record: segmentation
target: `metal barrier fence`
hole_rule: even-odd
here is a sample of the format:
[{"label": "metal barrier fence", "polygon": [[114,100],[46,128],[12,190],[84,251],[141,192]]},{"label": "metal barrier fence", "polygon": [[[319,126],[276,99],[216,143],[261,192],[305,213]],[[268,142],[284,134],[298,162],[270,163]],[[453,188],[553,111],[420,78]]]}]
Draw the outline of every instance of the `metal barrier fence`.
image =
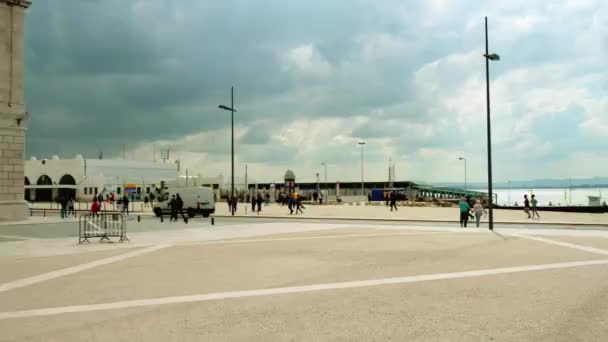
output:
[{"label": "metal barrier fence", "polygon": [[119,237],[119,242],[128,241],[126,234],[127,232],[127,220],[125,215],[118,213],[105,213],[100,215],[88,214],[84,214],[79,217],[79,244],[86,242],[90,243],[89,238],[99,237],[101,241],[106,240],[110,241],[110,237]]}]

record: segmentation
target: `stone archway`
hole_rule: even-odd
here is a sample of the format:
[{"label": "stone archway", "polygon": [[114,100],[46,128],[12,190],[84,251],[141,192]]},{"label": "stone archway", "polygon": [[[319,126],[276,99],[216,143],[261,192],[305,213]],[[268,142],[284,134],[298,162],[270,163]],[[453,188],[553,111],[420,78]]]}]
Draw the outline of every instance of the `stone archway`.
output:
[{"label": "stone archway", "polygon": [[58,184],[59,184],[59,191],[58,193],[60,197],[68,198],[75,198],[76,193],[76,189],[70,188],[62,188],[61,185],[76,185],[76,181],[72,175],[68,174],[64,174],[66,175],[62,176]]},{"label": "stone archway", "polygon": [[[49,189],[36,189],[36,192],[35,197],[36,201],[47,202],[52,202],[53,200],[53,193],[52,188],[47,188]],[[38,178],[36,185],[49,185],[47,186],[53,185],[53,183],[51,179],[48,175],[43,175]]]}]

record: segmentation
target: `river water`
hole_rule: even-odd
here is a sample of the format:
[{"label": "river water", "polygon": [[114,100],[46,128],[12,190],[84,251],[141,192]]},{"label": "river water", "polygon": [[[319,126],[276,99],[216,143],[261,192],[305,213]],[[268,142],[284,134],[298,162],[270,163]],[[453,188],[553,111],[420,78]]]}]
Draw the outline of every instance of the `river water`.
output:
[{"label": "river water", "polygon": [[[557,188],[553,189],[492,189],[497,196],[497,201],[499,205],[514,205],[516,201],[518,205],[523,206],[524,194],[528,194],[529,199],[532,193],[536,196],[540,206],[545,206],[551,204],[555,206],[566,205],[589,205],[588,196],[601,196],[601,203],[608,202],[608,188],[590,188],[578,189]],[[487,192],[487,189],[478,189],[474,191],[482,191]]]}]

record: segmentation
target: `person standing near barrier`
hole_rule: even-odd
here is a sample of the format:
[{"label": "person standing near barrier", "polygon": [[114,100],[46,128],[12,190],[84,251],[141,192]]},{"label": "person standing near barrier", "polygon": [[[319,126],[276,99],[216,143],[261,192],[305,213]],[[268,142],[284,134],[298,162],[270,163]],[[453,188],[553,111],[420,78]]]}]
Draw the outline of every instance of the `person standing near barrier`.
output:
[{"label": "person standing near barrier", "polygon": [[74,208],[74,199],[75,198],[71,197],[70,198],[68,201],[68,215],[71,216],[76,216]]},{"label": "person standing near barrier", "polygon": [[177,221],[177,211],[176,200],[175,195],[172,195],[172,197],[170,201],[169,201],[170,217],[170,222]]},{"label": "person standing near barrier", "polygon": [[123,197],[123,209],[126,213],[126,215],[129,215],[129,199],[127,195],[125,194]]},{"label": "person standing near barrier", "polygon": [[60,197],[59,195],[58,201],[61,209],[60,212],[60,216],[61,218],[65,218],[67,215],[67,201],[63,195],[61,195]]},{"label": "person standing near barrier", "polygon": [[461,227],[467,227],[467,225],[469,217],[469,213],[471,209],[466,199],[467,198],[462,198],[459,203],[460,219],[460,223]]},{"label": "person standing near barrier", "polygon": [[91,205],[91,207],[90,211],[92,216],[99,216],[100,206],[99,202],[96,200],[95,199]]}]

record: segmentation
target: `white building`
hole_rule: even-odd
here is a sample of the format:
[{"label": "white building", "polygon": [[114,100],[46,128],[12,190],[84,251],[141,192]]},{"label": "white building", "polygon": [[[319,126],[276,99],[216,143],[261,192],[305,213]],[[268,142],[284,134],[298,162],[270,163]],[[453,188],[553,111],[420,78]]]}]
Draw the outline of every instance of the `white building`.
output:
[{"label": "white building", "polygon": [[144,194],[154,192],[155,186],[159,186],[162,181],[175,181],[178,177],[177,164],[170,162],[165,163],[161,162],[126,160],[102,159],[84,159],[81,155],[73,159],[60,159],[56,156],[51,159],[38,160],[34,158],[25,161],[25,199],[29,201],[51,201],[60,195],[73,196],[78,200],[91,200],[93,195],[102,193],[107,194],[112,193],[123,196],[126,192],[134,198],[143,198]]}]

